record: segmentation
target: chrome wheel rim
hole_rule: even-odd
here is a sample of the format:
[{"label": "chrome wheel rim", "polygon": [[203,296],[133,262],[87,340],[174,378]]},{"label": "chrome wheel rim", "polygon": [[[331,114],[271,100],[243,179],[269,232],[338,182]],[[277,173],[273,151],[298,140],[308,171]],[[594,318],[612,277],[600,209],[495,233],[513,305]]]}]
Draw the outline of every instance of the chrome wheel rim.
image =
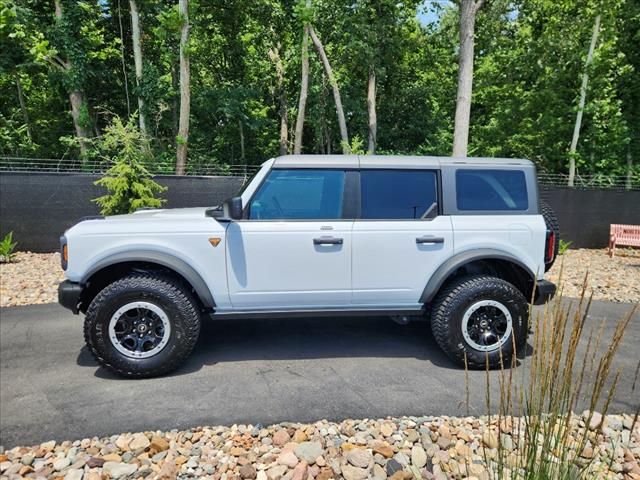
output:
[{"label": "chrome wheel rim", "polygon": [[509,339],[512,332],[512,317],[506,306],[499,302],[491,300],[483,300],[475,303],[468,308],[463,316],[462,325],[462,331],[465,341],[474,349],[485,352],[490,352],[500,349]]},{"label": "chrome wheel rim", "polygon": [[130,358],[149,358],[159,353],[167,345],[171,332],[171,327],[167,314],[157,305],[147,302],[131,302],[119,308],[111,317],[108,328],[110,341],[119,352]]}]

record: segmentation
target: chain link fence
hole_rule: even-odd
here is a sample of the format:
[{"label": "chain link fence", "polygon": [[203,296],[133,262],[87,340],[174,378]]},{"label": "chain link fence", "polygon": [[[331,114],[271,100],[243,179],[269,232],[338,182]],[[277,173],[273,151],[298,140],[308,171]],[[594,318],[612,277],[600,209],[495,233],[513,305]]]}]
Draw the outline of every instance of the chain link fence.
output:
[{"label": "chain link fence", "polygon": [[[111,166],[108,162],[99,159],[84,161],[69,159],[49,159],[14,157],[0,157],[0,172],[66,173],[93,174],[102,174]],[[188,165],[186,175],[197,176],[228,176],[249,177],[259,169],[260,165],[231,165],[207,164],[205,165]],[[160,165],[151,163],[144,165],[153,175],[174,175],[173,166]]]},{"label": "chain link fence", "polygon": [[[110,167],[109,163],[99,159],[86,161],[70,159],[47,159],[16,157],[0,157],[0,172],[29,172],[102,174]],[[640,190],[640,177],[617,176],[596,174],[597,175],[576,175],[574,182],[574,188],[585,189]],[[260,167],[259,165],[235,165],[204,164],[200,165],[188,165],[186,174],[193,176],[235,176],[247,178],[254,174]],[[568,187],[568,174],[538,173],[538,182],[541,187]],[[174,175],[172,166],[166,165],[149,164],[145,165],[151,173],[161,175]]]},{"label": "chain link fence", "polygon": [[[631,176],[622,176],[595,174],[593,175],[576,175],[574,179],[574,188],[583,189],[602,189],[625,190],[640,190],[640,178]],[[538,173],[538,183],[544,187],[568,187],[568,174]]]}]

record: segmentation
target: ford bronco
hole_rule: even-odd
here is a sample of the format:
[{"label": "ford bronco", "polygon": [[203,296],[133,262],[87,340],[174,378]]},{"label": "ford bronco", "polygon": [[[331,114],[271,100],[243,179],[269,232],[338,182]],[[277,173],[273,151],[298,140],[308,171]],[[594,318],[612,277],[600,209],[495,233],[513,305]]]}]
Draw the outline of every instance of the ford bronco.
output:
[{"label": "ford bronco", "polygon": [[294,155],[268,160],[240,192],[219,207],[143,210],[131,214],[89,219],[76,224],[61,237],[62,261],[66,279],[59,287],[59,303],[76,313],[85,313],[84,334],[89,350],[103,366],[124,377],[153,377],[176,369],[193,351],[204,318],[346,315],[387,315],[402,319],[426,316],[438,345],[457,363],[471,368],[496,367],[527,345],[529,303],[544,303],[554,295],[556,286],[542,278],[555,259],[559,240],[557,219],[539,199],[534,165],[528,160],[400,156]]}]

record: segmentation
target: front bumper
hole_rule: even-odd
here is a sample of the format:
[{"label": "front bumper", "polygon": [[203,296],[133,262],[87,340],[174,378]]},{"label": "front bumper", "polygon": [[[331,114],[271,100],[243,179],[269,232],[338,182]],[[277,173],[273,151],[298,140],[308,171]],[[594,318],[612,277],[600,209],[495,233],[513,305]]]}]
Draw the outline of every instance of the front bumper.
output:
[{"label": "front bumper", "polygon": [[79,308],[80,298],[83,288],[81,284],[69,280],[65,280],[58,286],[58,302],[64,307],[70,310],[75,314],[79,314]]},{"label": "front bumper", "polygon": [[534,305],[542,305],[546,303],[551,300],[554,296],[556,292],[556,285],[553,283],[546,280],[538,280],[536,283],[536,287],[534,299]]}]

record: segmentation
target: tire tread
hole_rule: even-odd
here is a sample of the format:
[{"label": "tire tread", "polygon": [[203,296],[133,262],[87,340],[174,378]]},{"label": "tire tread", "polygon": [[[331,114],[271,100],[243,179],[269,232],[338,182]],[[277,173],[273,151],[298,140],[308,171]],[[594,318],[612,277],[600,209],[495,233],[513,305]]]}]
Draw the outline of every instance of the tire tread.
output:
[{"label": "tire tread", "polygon": [[[164,375],[178,368],[189,356],[193,350],[199,336],[200,328],[200,313],[197,302],[187,289],[176,279],[167,275],[147,273],[133,273],[111,283],[98,293],[87,309],[84,325],[84,339],[93,357],[104,367],[117,375],[130,378],[147,378]],[[167,362],[156,368],[143,371],[133,371],[128,367],[125,359],[108,362],[93,343],[91,332],[97,320],[98,311],[108,299],[142,286],[142,287],[154,287],[181,310],[184,318],[191,319],[183,324],[187,348],[177,350],[177,354],[169,358]]]},{"label": "tire tread", "polygon": [[[466,350],[466,363],[469,369],[486,369],[487,354],[468,348],[458,348],[451,343],[450,324],[454,302],[463,297],[467,293],[481,287],[493,289],[500,289],[515,297],[518,302],[526,308],[527,302],[521,292],[510,283],[500,278],[487,275],[474,275],[451,281],[442,288],[434,300],[431,309],[431,324],[432,332],[437,343],[440,347],[451,359],[464,366]],[[516,347],[518,351],[526,342],[526,333],[523,338],[517,339]],[[512,336],[516,333],[516,325],[512,324]],[[490,361],[490,366],[495,366],[495,363]]]}]

